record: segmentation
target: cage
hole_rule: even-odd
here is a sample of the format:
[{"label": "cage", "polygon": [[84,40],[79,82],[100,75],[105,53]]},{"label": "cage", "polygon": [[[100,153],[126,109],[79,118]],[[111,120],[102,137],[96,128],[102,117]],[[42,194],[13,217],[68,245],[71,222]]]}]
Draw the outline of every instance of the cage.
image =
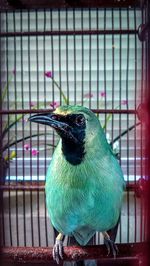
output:
[{"label": "cage", "polygon": [[[52,112],[56,107],[63,104],[82,105],[92,109],[98,117],[106,134],[108,140],[121,165],[126,183],[126,189],[119,223],[116,238],[120,252],[115,261],[111,258],[107,258],[100,233],[96,233],[92,241],[93,246],[86,247],[86,253],[79,248],[66,247],[66,260],[77,260],[87,258],[96,258],[98,265],[116,265],[120,263],[127,265],[143,263],[143,258],[146,247],[147,233],[147,214],[144,207],[145,186],[147,185],[145,157],[145,150],[146,146],[145,131],[147,123],[147,113],[146,102],[148,98],[149,74],[149,15],[150,11],[148,1],[109,1],[105,3],[78,1],[54,2],[40,1],[37,5],[36,1],[2,1],[0,16],[1,27],[0,38],[1,67],[0,71],[1,97],[0,95],[1,129],[1,176],[1,244],[4,263],[16,265],[23,263],[37,263],[53,265],[51,251],[55,236],[46,208],[44,187],[46,172],[59,137],[52,129],[31,124],[28,120],[29,114],[48,111]],[[67,246],[70,240],[66,238],[65,245]]]}]

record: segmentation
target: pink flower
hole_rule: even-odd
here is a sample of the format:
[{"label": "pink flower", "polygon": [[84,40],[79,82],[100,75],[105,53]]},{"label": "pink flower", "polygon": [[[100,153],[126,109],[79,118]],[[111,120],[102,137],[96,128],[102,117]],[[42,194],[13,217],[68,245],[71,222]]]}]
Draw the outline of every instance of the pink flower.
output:
[{"label": "pink flower", "polygon": [[105,98],[106,96],[106,92],[105,91],[101,91],[100,94],[100,96]]},{"label": "pink flower", "polygon": [[34,107],[35,105],[35,103],[34,102],[30,102],[30,107]]},{"label": "pink flower", "polygon": [[50,78],[54,77],[53,76],[51,71],[47,71],[44,73],[46,77]]},{"label": "pink flower", "polygon": [[127,105],[128,101],[126,100],[122,100],[121,104],[123,105]]},{"label": "pink flower", "polygon": [[39,151],[35,149],[32,149],[32,155],[35,156],[39,153]]},{"label": "pink flower", "polygon": [[93,94],[91,93],[86,93],[85,95],[84,93],[84,98],[87,98],[88,99],[93,97]]},{"label": "pink flower", "polygon": [[55,101],[51,103],[50,102],[50,106],[53,108],[57,108],[59,105],[59,103]]},{"label": "pink flower", "polygon": [[29,144],[25,144],[24,147],[24,148],[27,152],[30,148],[30,145]]}]

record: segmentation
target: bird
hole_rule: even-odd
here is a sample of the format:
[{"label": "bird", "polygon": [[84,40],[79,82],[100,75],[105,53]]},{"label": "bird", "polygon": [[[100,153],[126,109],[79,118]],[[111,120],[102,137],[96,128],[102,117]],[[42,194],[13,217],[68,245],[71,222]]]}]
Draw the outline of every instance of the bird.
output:
[{"label": "bird", "polygon": [[95,234],[97,232],[102,232],[104,239],[104,243],[110,253],[110,249],[115,257],[118,251],[116,244],[110,238],[108,231],[117,225],[120,215],[125,183],[121,167],[111,147],[108,143],[103,129],[98,118],[91,110],[86,107],[77,105],[65,105],[57,107],[54,112],[40,113],[30,116],[29,121],[42,124],[49,126],[55,130],[60,137],[59,141],[56,147],[50,164],[47,171],[45,188],[46,194],[46,202],[47,208],[53,227],[57,230],[58,234],[53,249],[53,257],[57,264],[63,259],[63,244],[64,236],[73,236],[79,245],[85,246]]}]

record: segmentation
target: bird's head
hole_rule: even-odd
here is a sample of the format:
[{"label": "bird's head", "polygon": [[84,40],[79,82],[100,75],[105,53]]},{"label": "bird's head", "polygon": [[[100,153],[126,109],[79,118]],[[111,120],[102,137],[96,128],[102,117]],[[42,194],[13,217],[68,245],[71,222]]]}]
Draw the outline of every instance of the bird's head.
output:
[{"label": "bird's head", "polygon": [[62,148],[63,152],[67,159],[71,157],[71,163],[73,160],[73,164],[79,164],[84,157],[85,153],[85,144],[90,142],[92,146],[92,141],[95,135],[99,130],[100,125],[99,121],[93,112],[87,108],[82,106],[60,106],[52,113],[48,113],[38,114],[34,115],[29,118],[30,121],[50,126],[50,127],[54,128],[62,140]]}]

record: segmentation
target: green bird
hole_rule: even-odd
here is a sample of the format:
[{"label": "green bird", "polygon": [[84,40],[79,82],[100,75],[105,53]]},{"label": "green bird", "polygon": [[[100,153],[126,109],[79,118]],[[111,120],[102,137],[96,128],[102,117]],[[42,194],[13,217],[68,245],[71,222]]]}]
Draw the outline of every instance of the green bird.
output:
[{"label": "green bird", "polygon": [[94,113],[86,107],[80,106],[61,106],[51,113],[38,114],[31,116],[29,120],[41,124],[48,125],[56,130],[60,138],[59,142],[54,152],[53,157],[47,172],[46,181],[46,200],[48,212],[53,226],[59,232],[53,250],[53,257],[58,264],[60,259],[63,259],[63,237],[66,235],[73,236],[80,245],[86,245],[92,237],[97,231],[103,234],[105,243],[107,246],[108,250],[112,250],[114,257],[118,249],[110,238],[107,232],[117,224],[120,214],[124,188],[124,180],[121,168],[111,148],[106,139],[105,134],[98,119]]}]

